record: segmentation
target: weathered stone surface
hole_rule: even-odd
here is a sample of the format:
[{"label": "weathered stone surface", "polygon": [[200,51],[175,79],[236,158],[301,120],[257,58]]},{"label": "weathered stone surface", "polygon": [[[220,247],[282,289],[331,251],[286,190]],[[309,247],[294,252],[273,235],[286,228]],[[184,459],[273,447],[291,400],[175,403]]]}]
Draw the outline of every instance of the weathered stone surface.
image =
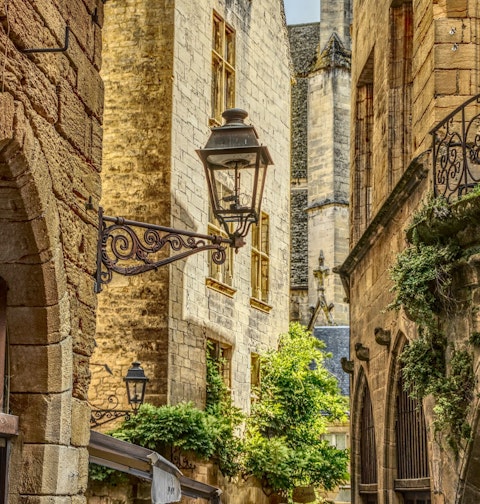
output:
[{"label": "weathered stone surface", "polygon": [[72,428],[71,433],[71,442],[73,446],[84,447],[88,445],[90,437],[90,428],[89,424],[90,416],[90,406],[85,401],[81,401],[77,399],[72,399],[71,420],[71,424]]},{"label": "weathered stone surface", "polygon": [[[405,231],[414,213],[431,190],[434,168],[428,154],[432,141],[431,128],[478,91],[474,83],[478,78],[478,68],[472,63],[478,50],[473,28],[478,25],[478,13],[471,10],[472,2],[452,0],[396,2],[386,5],[369,0],[354,2],[352,85],[353,89],[352,132],[355,141],[351,149],[352,171],[352,197],[360,202],[352,210],[360,231],[352,241],[348,272],[344,279],[349,287],[351,322],[351,358],[355,346],[362,345],[371,351],[368,365],[354,357],[352,416],[353,435],[358,441],[364,435],[361,426],[362,396],[368,388],[371,394],[376,440],[383,449],[377,451],[378,491],[379,503],[395,499],[394,481],[397,476],[397,458],[395,411],[397,381],[402,364],[398,357],[406,343],[419,337],[418,330],[404,312],[397,313],[386,309],[393,297],[389,272],[399,252],[405,249]],[[462,502],[461,489],[466,483],[465,502],[474,502],[479,494],[478,480],[471,472],[467,484],[464,479],[472,460],[461,450],[456,457],[433,426],[435,401],[430,395],[423,402],[428,434],[428,452],[425,456],[430,468],[430,493],[432,502]],[[463,264],[455,276],[451,295],[460,302],[441,324],[448,339],[447,363],[453,347],[463,348],[478,320],[469,310],[462,311],[465,301],[472,298],[474,307],[478,301],[476,293],[478,275],[473,264]],[[359,84],[370,57],[373,89],[371,129],[365,128],[358,115],[362,102]],[[361,458],[357,443],[352,452],[352,469],[354,501],[361,499],[358,490],[361,480]],[[457,239],[460,244],[478,245],[478,233],[464,221]],[[379,327],[392,333],[390,347],[375,344],[374,332]],[[372,219],[365,219],[366,202],[358,199],[367,189],[371,190]],[[367,151],[372,153],[370,164],[362,167],[358,160]],[[434,235],[446,222],[440,222],[427,231]],[[468,418],[475,426],[478,413],[472,409]],[[424,169],[428,178],[422,181],[417,177]],[[478,355],[475,349],[474,369],[478,369]],[[361,252],[355,243],[365,244]],[[401,199],[397,198],[400,190],[405,191]]]},{"label": "weathered stone surface", "polygon": [[[12,374],[11,388],[12,392],[35,393],[62,392],[72,387],[72,352],[71,343],[68,339],[58,343],[46,346],[34,345],[30,346],[20,345],[22,346],[12,345],[12,356],[11,360]],[[32,369],[31,362],[35,362],[35,368]]]},{"label": "weathered stone surface", "polygon": [[0,94],[0,151],[3,147],[3,146],[13,138],[13,131],[14,109],[14,100],[12,95],[4,92]]},{"label": "weathered stone surface", "polygon": [[[71,408],[72,402],[70,392],[54,394],[14,393],[11,397],[11,410],[19,416],[23,437],[25,443],[41,443],[45,442],[53,444],[68,444],[70,440],[71,418]],[[31,415],[31,411],[35,411],[35,416]]]},{"label": "weathered stone surface", "polygon": [[24,444],[23,451],[24,468],[20,477],[20,493],[39,495],[75,495],[82,491],[84,482],[80,479],[79,470],[80,466],[84,467],[86,462],[83,458],[81,465],[80,460],[83,456],[83,450],[66,446],[53,445]]}]

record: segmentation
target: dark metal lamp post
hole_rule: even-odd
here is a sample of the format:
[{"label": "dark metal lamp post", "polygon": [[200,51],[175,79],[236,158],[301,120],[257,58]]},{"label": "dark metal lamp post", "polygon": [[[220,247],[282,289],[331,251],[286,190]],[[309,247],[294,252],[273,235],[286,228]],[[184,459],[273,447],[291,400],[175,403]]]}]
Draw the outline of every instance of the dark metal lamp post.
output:
[{"label": "dark metal lamp post", "polygon": [[[248,113],[240,109],[230,109],[222,113],[226,124],[212,129],[211,135],[204,149],[196,150],[204,165],[212,212],[224,228],[228,238],[214,235],[207,235],[150,224],[127,220],[121,217],[110,217],[103,214],[103,209],[99,208],[99,235],[97,253],[97,266],[95,292],[101,292],[103,284],[111,282],[113,272],[128,276],[140,274],[189,256],[204,250],[213,250],[212,259],[217,265],[226,261],[226,247],[231,246],[237,249],[245,244],[244,239],[248,233],[252,223],[258,222],[259,218],[267,166],[273,164],[268,148],[259,144],[258,137],[254,127],[243,123]],[[159,252],[167,245],[177,254],[159,257]],[[142,234],[136,229],[144,230]]]},{"label": "dark metal lamp post", "polygon": [[126,384],[127,396],[131,410],[122,410],[116,409],[119,403],[119,400],[116,395],[110,395],[107,400],[111,407],[105,409],[95,408],[91,408],[90,427],[96,427],[124,416],[127,421],[132,413],[136,415],[140,406],[144,403],[146,385],[149,380],[145,375],[144,371],[139,362],[133,362],[132,367],[128,370],[127,375],[123,378]]}]

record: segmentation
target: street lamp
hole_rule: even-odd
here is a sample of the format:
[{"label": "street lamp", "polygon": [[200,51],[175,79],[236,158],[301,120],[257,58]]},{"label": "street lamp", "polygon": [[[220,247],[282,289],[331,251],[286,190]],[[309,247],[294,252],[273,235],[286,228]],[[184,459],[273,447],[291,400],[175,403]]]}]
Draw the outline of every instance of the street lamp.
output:
[{"label": "street lamp", "polygon": [[212,210],[217,220],[221,223],[232,242],[232,246],[238,248],[244,245],[243,239],[247,234],[252,223],[257,223],[259,219],[267,166],[273,164],[268,148],[259,144],[258,136],[254,127],[243,123],[247,116],[247,112],[241,109],[228,109],[222,115],[225,120],[225,125],[213,129],[205,148],[196,150],[204,165]]},{"label": "street lamp", "polygon": [[[102,290],[102,285],[107,284],[111,281],[113,272],[127,276],[140,274],[189,256],[204,250],[212,250],[212,260],[217,264],[223,264],[226,259],[226,247],[231,246],[237,249],[245,244],[244,239],[248,233],[252,223],[257,223],[259,219],[267,166],[273,164],[268,148],[259,144],[258,137],[254,127],[243,123],[248,113],[240,109],[228,109],[223,114],[226,123],[219,127],[214,127],[204,149],[196,150],[204,165],[211,207],[215,216],[224,228],[228,238],[215,235],[208,235],[140,222],[127,220],[121,217],[110,217],[103,214],[103,209],[99,207],[99,233],[97,249],[97,266],[95,288],[96,294]],[[158,257],[160,252],[167,245],[176,254]]]},{"label": "street lamp", "polygon": [[126,385],[128,401],[134,412],[136,414],[141,404],[143,404],[146,390],[146,385],[149,380],[145,375],[144,371],[139,362],[133,362],[131,367],[124,378]]},{"label": "street lamp", "polygon": [[132,413],[136,415],[140,406],[144,403],[146,385],[149,380],[145,375],[144,371],[139,362],[133,362],[126,375],[123,379],[125,381],[128,401],[131,410],[122,410],[116,409],[119,403],[119,398],[115,395],[110,395],[106,401],[112,406],[104,409],[96,408],[91,408],[90,427],[96,427],[124,416],[127,421]]}]

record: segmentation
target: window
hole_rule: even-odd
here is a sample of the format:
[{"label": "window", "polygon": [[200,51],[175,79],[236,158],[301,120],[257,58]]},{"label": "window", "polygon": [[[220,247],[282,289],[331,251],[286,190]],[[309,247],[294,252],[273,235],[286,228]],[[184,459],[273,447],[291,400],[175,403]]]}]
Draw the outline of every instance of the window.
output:
[{"label": "window", "polygon": [[404,388],[402,376],[401,375],[398,384],[396,430],[397,456],[397,479],[412,479],[429,478],[429,473],[426,425],[422,406],[417,400],[410,397],[408,393]]},{"label": "window", "polygon": [[[232,296],[236,290],[226,288],[232,286],[233,282],[234,249],[231,247],[226,247],[226,261],[222,264],[216,264],[213,260],[213,252],[210,253],[209,258],[209,279],[207,279],[207,285],[228,295]],[[211,208],[209,210],[209,215],[208,234],[212,234],[221,236],[227,239],[227,235],[224,229],[220,225],[216,219]],[[222,199],[232,193],[223,185],[217,188],[219,195]]]},{"label": "window", "polygon": [[230,389],[231,387],[231,364],[232,350],[230,346],[221,343],[217,341],[212,340],[208,340],[207,346],[207,350],[211,358],[217,362],[219,371],[221,375],[226,386]]},{"label": "window", "polygon": [[222,124],[222,111],[235,107],[235,31],[214,11],[213,20],[212,66],[212,107],[211,120],[212,124]]},{"label": "window", "polygon": [[262,212],[259,222],[252,226],[252,250],[251,254],[252,260],[251,273],[252,297],[266,303],[268,302],[269,284],[269,219],[268,215]]},{"label": "window", "polygon": [[322,439],[326,440],[330,445],[335,447],[340,450],[344,450],[348,448],[347,443],[347,434],[345,433],[330,433],[322,435]]},{"label": "window", "polygon": [[390,8],[390,52],[389,93],[389,131],[388,136],[389,190],[393,188],[410,162],[412,150],[411,118],[412,114],[412,66],[413,44],[413,16],[412,1],[399,1]]},{"label": "window", "polygon": [[373,95],[374,90],[373,81],[373,61],[374,57],[372,52],[360,77],[356,90],[355,135],[354,172],[353,213],[352,217],[353,227],[353,240],[356,241],[360,238],[361,234],[371,221],[373,206],[373,142],[374,120]]},{"label": "window", "polygon": [[373,410],[368,385],[365,389],[361,419],[360,448],[361,478],[361,484],[373,484],[377,483],[377,462],[376,457],[375,434],[373,415]]},{"label": "window", "polygon": [[[396,426],[395,424],[397,461],[397,478],[395,482],[395,489],[403,495],[405,504],[431,504],[430,490],[429,468],[426,425],[423,408],[420,402],[412,398],[405,389],[401,372],[397,385]],[[408,480],[408,489],[404,487],[405,480]],[[403,482],[401,486],[397,484]]]}]

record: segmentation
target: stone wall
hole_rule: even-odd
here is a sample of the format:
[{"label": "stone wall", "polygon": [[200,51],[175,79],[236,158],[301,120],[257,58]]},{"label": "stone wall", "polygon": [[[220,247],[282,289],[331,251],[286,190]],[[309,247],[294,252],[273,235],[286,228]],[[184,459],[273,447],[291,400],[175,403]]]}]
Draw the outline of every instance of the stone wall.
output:
[{"label": "stone wall", "polygon": [[[99,202],[102,137],[103,87],[99,74],[101,51],[102,2],[73,0],[66,3],[10,0],[3,3],[0,12],[0,223],[0,276],[7,282],[7,327],[9,338],[9,401],[4,405],[3,413],[18,416],[19,434],[11,438],[11,453],[9,461],[9,502],[45,500],[56,502],[67,499],[81,504],[87,483],[88,406],[86,400],[89,378],[88,360],[93,350],[96,300],[93,291],[97,234],[95,214],[87,212],[85,204],[91,196],[95,206]],[[65,48],[61,52],[25,54],[23,50],[34,48]],[[67,25],[69,29],[68,48],[65,41]]]},{"label": "stone wall", "polygon": [[[212,26],[214,10],[235,30],[236,56],[236,106],[247,110],[262,143],[268,147],[275,164],[268,171],[262,209],[269,215],[270,229],[269,274],[270,287],[268,303],[253,300],[251,290],[251,237],[234,257],[232,290],[217,282],[209,282],[209,254],[204,252],[137,277],[115,276],[99,295],[97,345],[92,362],[91,401],[97,405],[115,391],[125,405],[126,398],[122,378],[133,360],[140,360],[149,379],[146,400],[157,405],[191,401],[201,408],[205,404],[206,340],[212,339],[229,348],[231,355],[230,380],[234,404],[248,411],[250,407],[250,375],[251,355],[276,346],[278,335],[288,330],[289,228],[290,72],[288,46],[282,1],[276,0],[226,2],[177,0],[152,3],[145,0],[121,0],[105,4],[104,66],[102,71],[106,90],[103,189],[102,203],[107,214],[203,233],[208,233],[208,195],[203,166],[195,151],[205,145],[210,133],[212,66]],[[224,485],[224,481],[215,475],[213,483]],[[105,363],[112,369],[113,375],[107,374]]]},{"label": "stone wall", "polygon": [[[392,164],[389,158],[394,139],[384,134],[400,126],[391,119],[397,116],[391,108],[392,46],[390,5],[367,0],[354,2],[355,19],[352,28],[353,50],[352,85],[354,90],[352,98],[352,117],[356,117],[356,86],[369,71],[373,79],[373,134],[371,139],[373,185],[372,218],[369,227],[364,226],[357,242],[351,243],[350,254],[342,268],[345,280],[349,284],[351,328],[351,354],[355,365],[352,395],[352,473],[357,502],[362,499],[359,493],[360,475],[360,460],[359,449],[363,386],[368,384],[372,400],[377,448],[378,504],[402,502],[402,497],[393,488],[396,476],[395,447],[395,377],[399,367],[398,354],[405,342],[417,337],[416,327],[405,315],[385,310],[392,298],[389,270],[399,252],[405,248],[405,231],[414,212],[432,188],[431,138],[429,132],[435,124],[471,96],[479,92],[478,41],[479,14],[476,2],[423,1],[413,2],[412,97],[410,106],[404,93],[404,102],[396,102],[396,107],[403,108],[410,121],[411,145],[404,147],[412,153],[409,162],[393,167],[397,183],[392,188]],[[425,404],[429,442],[430,479],[432,503],[475,502],[479,497],[462,501],[457,489],[460,484],[458,474],[462,465],[469,465],[468,459],[459,460],[457,467],[445,452],[440,456],[432,425],[432,402],[429,398]],[[391,330],[392,340],[389,347],[378,345],[375,340],[375,328]],[[355,344],[361,344],[369,349],[369,361],[362,361],[355,356]],[[352,187],[355,188],[355,145],[351,142]],[[352,120],[352,139],[360,126]],[[391,8],[401,6],[403,2],[395,2]],[[409,64],[406,57],[402,63]]]}]

